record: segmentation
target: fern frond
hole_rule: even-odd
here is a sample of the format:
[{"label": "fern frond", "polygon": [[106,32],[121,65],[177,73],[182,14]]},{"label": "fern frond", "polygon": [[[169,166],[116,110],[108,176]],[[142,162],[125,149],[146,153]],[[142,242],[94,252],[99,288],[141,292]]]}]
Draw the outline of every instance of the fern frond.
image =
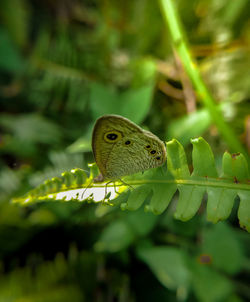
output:
[{"label": "fern frond", "polygon": [[[135,176],[125,178],[126,183],[135,188],[128,194],[119,194],[124,198],[119,198],[113,201],[118,204],[117,200],[127,201],[121,204],[121,209],[136,210],[141,207],[145,201],[149,201],[144,210],[157,214],[161,214],[168,206],[177,190],[179,191],[179,197],[175,213],[175,218],[184,221],[191,219],[199,209],[205,193],[207,194],[207,220],[214,223],[228,218],[232,210],[236,196],[240,199],[238,214],[239,221],[241,226],[250,232],[250,194],[249,175],[247,162],[244,156],[239,153],[231,155],[227,152],[224,153],[222,168],[223,173],[219,176],[215,166],[214,156],[208,143],[203,138],[191,139],[193,146],[192,158],[193,164],[193,172],[190,174],[185,153],[182,145],[175,139],[167,143],[167,172],[160,173],[161,169],[153,169],[141,176],[137,174]],[[22,204],[44,200],[65,199],[83,200],[97,202],[104,199],[104,188],[107,184],[93,184],[93,178],[98,173],[96,165],[91,165],[91,172],[89,178],[82,169],[74,169],[69,172],[63,172],[61,178],[54,178],[46,182],[30,192],[24,197],[15,199],[14,201]],[[98,199],[96,193],[100,188],[103,197]],[[120,191],[126,190],[124,183]],[[80,194],[86,196],[89,198],[80,198]],[[114,199],[117,195],[113,194],[110,199]],[[64,197],[57,195],[64,192]],[[75,195],[72,195],[72,190],[74,190]]]}]

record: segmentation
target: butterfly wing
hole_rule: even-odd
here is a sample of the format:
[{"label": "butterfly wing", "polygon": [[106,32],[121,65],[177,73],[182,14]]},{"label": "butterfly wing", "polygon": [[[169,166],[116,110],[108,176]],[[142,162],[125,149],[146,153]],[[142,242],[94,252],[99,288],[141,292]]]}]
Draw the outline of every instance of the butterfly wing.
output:
[{"label": "butterfly wing", "polygon": [[[109,178],[107,175],[106,167],[110,157],[110,155],[114,147],[117,143],[120,140],[124,137],[132,133],[142,132],[142,129],[132,122],[125,118],[121,116],[115,115],[105,115],[97,119],[94,127],[92,137],[92,149],[94,154],[95,160],[104,179],[105,178]],[[103,180],[101,176],[98,180]]]},{"label": "butterfly wing", "polygon": [[144,130],[124,117],[113,115],[106,115],[97,120],[93,131],[92,142],[92,146],[96,162],[101,173],[98,179],[100,181],[107,179],[117,179],[123,176],[139,172],[162,165],[166,159],[166,151],[164,143],[156,136],[150,132]]},{"label": "butterfly wing", "polygon": [[143,131],[142,133],[133,133],[125,137],[115,144],[111,153],[110,154],[108,162],[106,164],[106,172],[108,177],[116,179],[122,176],[133,174],[142,171],[160,166],[165,162],[166,158],[166,151],[164,143],[157,137],[151,133],[147,131]]}]

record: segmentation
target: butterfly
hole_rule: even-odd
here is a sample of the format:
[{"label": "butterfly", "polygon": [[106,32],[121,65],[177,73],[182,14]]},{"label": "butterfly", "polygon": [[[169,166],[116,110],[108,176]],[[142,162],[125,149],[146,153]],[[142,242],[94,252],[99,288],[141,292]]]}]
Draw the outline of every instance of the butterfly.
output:
[{"label": "butterfly", "polygon": [[97,119],[93,130],[92,139],[92,147],[95,160],[100,172],[100,173],[94,180],[94,182],[101,182],[107,180],[117,180],[121,177],[163,165],[166,160],[166,148],[164,142],[160,140],[157,136],[150,132],[143,129],[128,119],[118,115],[104,115]]}]

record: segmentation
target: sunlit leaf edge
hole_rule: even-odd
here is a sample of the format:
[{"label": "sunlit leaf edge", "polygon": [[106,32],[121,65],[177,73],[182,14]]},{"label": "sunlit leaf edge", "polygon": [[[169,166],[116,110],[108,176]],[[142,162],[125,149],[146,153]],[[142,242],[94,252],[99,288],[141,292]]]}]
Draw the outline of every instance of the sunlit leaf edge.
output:
[{"label": "sunlit leaf edge", "polygon": [[[218,176],[214,161],[214,156],[209,145],[203,138],[199,137],[191,140],[193,147],[193,171],[190,175],[183,146],[175,139],[167,142],[167,172],[155,173],[145,173],[145,175],[135,176],[126,178],[126,183],[116,182],[116,189],[122,185],[119,195],[110,197],[111,193],[105,194],[107,187],[114,187],[114,184],[109,184],[103,183],[99,184],[93,183],[93,179],[99,171],[95,164],[90,164],[90,176],[83,170],[78,168],[63,172],[61,176],[46,180],[43,184],[28,192],[25,196],[14,198],[12,202],[23,205],[44,201],[68,201],[72,200],[81,202],[94,203],[106,202],[111,205],[120,205],[122,209],[135,210],[141,207],[146,200],[150,200],[145,206],[145,210],[157,214],[161,214],[168,206],[177,190],[179,191],[179,198],[175,212],[175,218],[184,221],[191,219],[199,209],[205,193],[208,195],[207,206],[207,220],[214,223],[228,218],[232,210],[233,205],[237,196],[240,200],[238,214],[240,226],[250,232],[250,186],[247,162],[244,156],[240,153],[234,154],[224,153],[223,160],[222,175]],[[88,189],[102,188],[104,197],[96,201],[95,194],[89,194],[86,199],[84,194]],[[139,200],[135,197],[138,196],[137,190],[142,190],[145,186],[145,192]],[[58,196],[59,193],[65,193],[63,197]],[[77,193],[72,196],[72,191]],[[130,194],[127,193],[129,189]]]}]

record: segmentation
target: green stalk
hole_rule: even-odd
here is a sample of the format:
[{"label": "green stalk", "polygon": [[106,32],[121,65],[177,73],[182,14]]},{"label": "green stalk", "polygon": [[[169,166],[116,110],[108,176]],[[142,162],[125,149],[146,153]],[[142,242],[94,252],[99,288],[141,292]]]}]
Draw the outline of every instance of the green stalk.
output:
[{"label": "green stalk", "polygon": [[218,131],[223,137],[227,143],[232,152],[240,152],[246,155],[247,159],[248,156],[246,151],[238,139],[234,132],[230,127],[224,120],[223,114],[208,90],[201,76],[197,65],[192,58],[186,41],[184,32],[182,28],[179,16],[173,0],[159,0],[162,13],[165,21],[168,26],[173,42],[174,47],[176,50],[181,60],[185,70],[190,78],[199,97],[208,110],[211,116],[214,123],[217,127]]}]

